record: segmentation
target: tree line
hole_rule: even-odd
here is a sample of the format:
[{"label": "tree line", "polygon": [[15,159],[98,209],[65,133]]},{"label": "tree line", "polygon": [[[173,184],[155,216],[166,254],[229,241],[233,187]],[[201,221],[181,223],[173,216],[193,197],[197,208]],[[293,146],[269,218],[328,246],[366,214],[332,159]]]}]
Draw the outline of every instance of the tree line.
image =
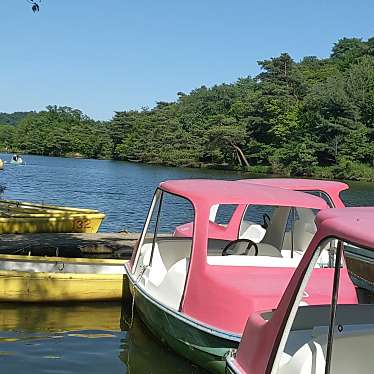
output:
[{"label": "tree line", "polygon": [[293,175],[370,180],[374,181],[374,37],[366,41],[356,38],[343,38],[334,44],[329,58],[321,59],[309,55],[296,63],[286,52],[277,57],[257,62],[262,70],[256,77],[244,77],[231,84],[216,85],[210,88],[203,86],[188,93],[178,92],[176,102],[158,102],[154,108],[144,108],[140,110],[116,112],[111,121],[101,122],[91,119],[78,110],[67,107],[49,106],[45,111],[30,113],[19,120],[16,124],[0,121],[0,149],[5,150],[57,156],[76,156],[134,161],[177,166],[227,168],[286,175]]}]

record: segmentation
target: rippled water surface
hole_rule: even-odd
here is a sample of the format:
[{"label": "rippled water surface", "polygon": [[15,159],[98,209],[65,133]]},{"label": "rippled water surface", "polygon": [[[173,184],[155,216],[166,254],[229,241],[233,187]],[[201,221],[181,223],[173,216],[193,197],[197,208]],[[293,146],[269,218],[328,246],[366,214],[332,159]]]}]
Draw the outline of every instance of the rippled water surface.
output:
[{"label": "rippled water surface", "polygon": [[[0,184],[7,186],[3,198],[14,199],[96,209],[104,211],[107,215],[101,227],[101,231],[120,231],[124,229],[131,231],[140,231],[154,191],[160,182],[169,179],[200,178],[221,178],[226,179],[241,178],[239,173],[191,169],[181,169],[114,161],[60,158],[54,157],[31,156],[25,155],[26,166],[17,166],[6,163],[4,171],[0,173]],[[11,155],[0,154],[3,160],[10,160]]]},{"label": "rippled water surface", "polygon": [[[138,374],[147,373],[204,373],[200,369],[179,357],[154,340],[136,317],[124,312],[120,304],[107,304],[71,306],[37,306],[0,304],[0,371],[6,373],[20,373],[26,371],[30,373],[130,373]],[[250,176],[232,172],[170,168],[121,162],[78,159],[55,158],[25,155],[26,166],[14,166],[7,163],[0,175],[0,184],[6,187],[3,198],[98,209],[106,212],[107,216],[100,231],[140,231],[155,188],[161,181],[169,179],[198,178],[236,179]],[[368,183],[350,182],[350,190],[343,193],[343,198],[347,205],[374,205],[374,184]],[[3,160],[10,160],[11,155],[0,154]]]},{"label": "rippled water surface", "polygon": [[[108,215],[101,227],[101,231],[120,231],[125,229],[129,231],[140,231],[155,188],[162,181],[169,179],[202,178],[237,179],[250,176],[235,172],[192,169],[169,168],[165,167],[114,161],[60,158],[25,155],[26,166],[14,166],[6,163],[4,171],[0,173],[0,184],[6,186],[4,198],[30,201],[97,209],[104,211]],[[374,183],[349,182],[351,189],[342,195],[348,205],[374,205]],[[0,154],[3,160],[9,161],[12,155]]]},{"label": "rippled water surface", "polygon": [[166,347],[157,343],[144,327],[136,315],[131,316],[131,310],[124,311],[120,303],[90,303],[92,304],[59,306],[35,305],[0,304],[0,373],[59,373],[63,374],[74,373],[88,373],[92,374],[111,373],[124,373],[143,374],[147,373],[162,374],[171,373],[184,374],[190,373],[201,374],[205,372],[169,351]]}]

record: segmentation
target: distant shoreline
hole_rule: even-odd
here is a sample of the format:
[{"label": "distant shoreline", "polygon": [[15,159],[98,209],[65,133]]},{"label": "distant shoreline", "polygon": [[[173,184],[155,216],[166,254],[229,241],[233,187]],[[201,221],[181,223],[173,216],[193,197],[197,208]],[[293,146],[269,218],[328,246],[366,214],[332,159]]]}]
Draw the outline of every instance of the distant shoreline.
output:
[{"label": "distant shoreline", "polygon": [[[147,165],[154,165],[166,167],[179,168],[205,169],[221,171],[229,171],[252,175],[267,175],[281,177],[292,177],[317,178],[321,179],[344,180],[367,182],[374,182],[374,166],[372,170],[373,175],[368,177],[362,176],[348,175],[344,177],[338,177],[334,176],[334,166],[324,167],[317,167],[316,173],[309,175],[299,176],[301,175],[292,175],[284,173],[272,171],[271,166],[255,165],[244,168],[234,167],[227,164],[209,164],[200,163],[200,165],[194,165],[190,164],[186,165],[176,165],[153,162],[144,162],[140,160],[127,160],[108,158],[91,158],[77,153],[62,155],[46,155],[27,152],[3,150],[0,149],[0,153],[5,153],[11,155],[17,153],[21,155],[27,155],[47,157],[57,157],[75,159],[97,160],[101,160],[125,162]],[[6,158],[2,161],[8,161]],[[367,166],[362,164],[360,165],[365,167]]]}]

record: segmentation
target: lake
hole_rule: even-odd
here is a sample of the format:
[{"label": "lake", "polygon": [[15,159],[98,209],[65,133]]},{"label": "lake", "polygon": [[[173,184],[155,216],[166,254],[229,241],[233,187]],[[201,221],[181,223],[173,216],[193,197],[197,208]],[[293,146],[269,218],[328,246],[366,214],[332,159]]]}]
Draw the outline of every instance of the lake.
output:
[{"label": "lake", "polygon": [[[26,166],[5,165],[5,169],[0,174],[0,184],[6,187],[3,198],[78,207],[99,209],[105,212],[107,216],[102,225],[100,231],[118,232],[123,230],[132,231],[140,231],[142,227],[154,190],[160,182],[169,179],[202,178],[237,179],[250,177],[239,172],[202,169],[174,168],[115,161],[61,158],[26,155],[22,158],[26,161]],[[349,192],[343,192],[343,200],[349,205],[374,205],[374,183],[349,182],[350,188]],[[0,154],[0,158],[10,162],[11,154]]]},{"label": "lake", "polygon": [[[57,306],[0,304],[0,366],[3,372],[60,373],[131,373],[136,374],[151,373],[155,374],[168,373],[203,373],[205,372],[169,351],[166,347],[156,342],[140,322],[136,315],[120,304],[110,303],[92,303],[94,304]],[[113,161],[59,158],[25,155],[26,166],[14,166],[7,163],[0,175],[0,184],[6,187],[2,198],[97,209],[107,214],[100,231],[140,231],[154,191],[159,182],[169,179],[199,178],[237,179],[250,176],[236,172],[195,169],[182,169]],[[343,199],[347,205],[374,205],[374,183],[349,182],[350,190],[343,193]],[[0,154],[1,159],[10,161],[11,154]]]}]

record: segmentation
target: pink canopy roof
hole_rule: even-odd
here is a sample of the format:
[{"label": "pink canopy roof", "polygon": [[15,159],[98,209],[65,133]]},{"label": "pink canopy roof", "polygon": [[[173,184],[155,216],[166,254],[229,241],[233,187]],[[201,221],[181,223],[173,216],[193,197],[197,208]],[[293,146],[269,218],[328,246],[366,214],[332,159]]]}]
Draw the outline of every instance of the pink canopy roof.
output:
[{"label": "pink canopy roof", "polygon": [[374,207],[362,207],[356,208],[329,209],[318,213],[316,220],[316,223],[319,229],[330,235],[358,245],[370,248],[374,251]]},{"label": "pink canopy roof", "polygon": [[280,178],[279,178],[268,178],[264,179],[244,179],[239,181],[241,182],[264,185],[283,188],[287,189],[298,190],[311,190],[332,191],[336,191],[340,192],[349,188],[349,186],[342,182],[325,180],[307,179]]},{"label": "pink canopy roof", "polygon": [[293,206],[316,209],[324,209],[329,207],[324,200],[320,198],[300,192],[267,186],[260,186],[250,183],[239,183],[235,181],[231,181],[207,179],[189,179],[187,180],[173,180],[164,182],[159,185],[161,189],[170,193],[182,196],[192,201],[194,205],[199,204],[205,205],[222,204],[252,204],[282,206]]}]

